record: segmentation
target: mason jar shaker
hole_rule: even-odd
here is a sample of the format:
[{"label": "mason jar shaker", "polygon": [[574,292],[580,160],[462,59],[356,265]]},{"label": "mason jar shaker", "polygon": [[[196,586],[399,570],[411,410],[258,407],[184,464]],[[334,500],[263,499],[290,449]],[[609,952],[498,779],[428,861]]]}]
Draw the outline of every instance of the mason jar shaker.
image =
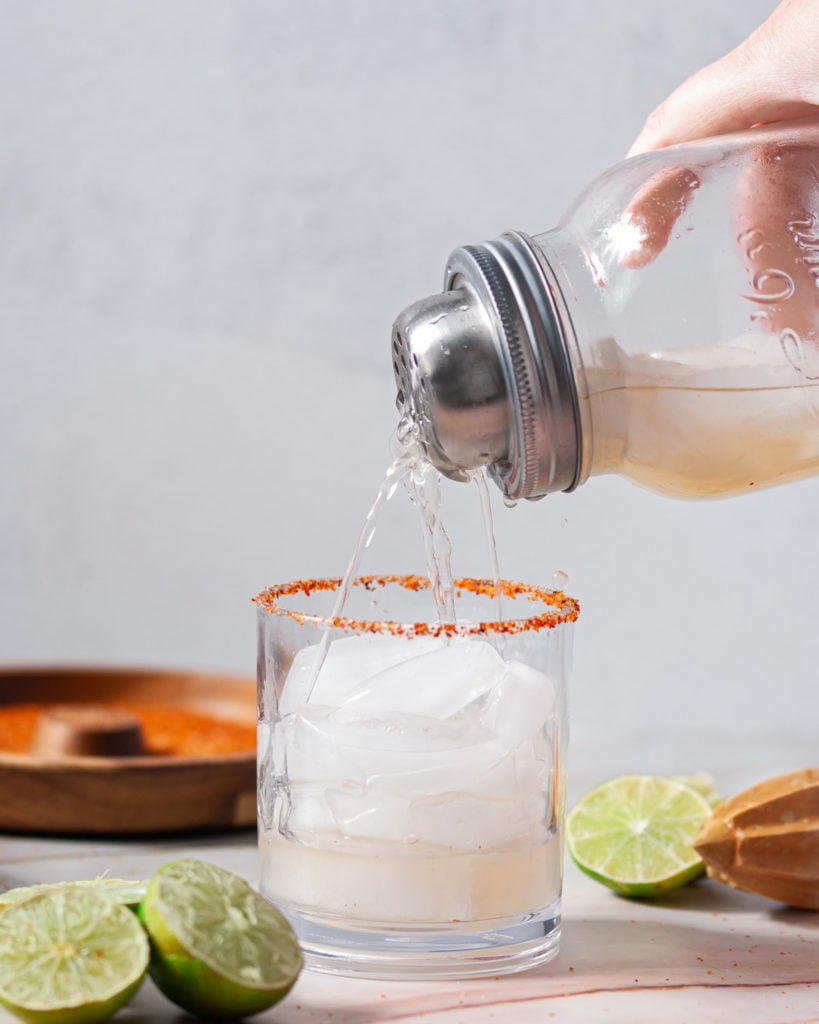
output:
[{"label": "mason jar shaker", "polygon": [[819,118],[811,117],[639,155],[608,170],[585,191],[556,228],[533,237],[513,230],[493,240],[457,248],[448,259],[443,292],[416,303],[398,315],[391,340],[399,402],[431,462],[447,477],[466,480],[469,471],[485,465],[508,499],[536,498],[555,491],[571,491],[598,473],[618,473],[655,491],[677,497],[718,497],[741,493],[819,473]]}]

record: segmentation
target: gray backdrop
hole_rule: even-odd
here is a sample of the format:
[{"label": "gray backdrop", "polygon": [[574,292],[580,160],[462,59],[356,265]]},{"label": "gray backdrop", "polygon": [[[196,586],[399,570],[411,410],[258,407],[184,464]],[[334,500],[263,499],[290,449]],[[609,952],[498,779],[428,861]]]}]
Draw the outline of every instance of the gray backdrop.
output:
[{"label": "gray backdrop", "polygon": [[[0,656],[4,662],[102,662],[215,667],[251,672],[255,661],[252,595],[265,584],[305,574],[339,574],[386,465],[395,412],[388,345],[391,320],[404,305],[437,289],[451,248],[515,227],[535,233],[552,225],[592,176],[622,157],[648,111],[681,79],[737,43],[773,7],[769,0],[588,1],[520,0],[330,0],[294,3],[275,0],[1,0],[0,5]],[[591,779],[619,770],[714,768],[746,781],[803,764],[815,736],[819,598],[816,589],[819,481],[724,502],[684,503],[658,498],[616,478],[601,478],[570,494],[510,510],[495,502],[503,574],[544,583],[560,568],[583,605],[572,692],[575,761]],[[405,501],[395,501],[363,567],[371,571],[421,568],[421,535]],[[487,565],[475,490],[452,484],[444,495],[460,573],[486,573]]]}]

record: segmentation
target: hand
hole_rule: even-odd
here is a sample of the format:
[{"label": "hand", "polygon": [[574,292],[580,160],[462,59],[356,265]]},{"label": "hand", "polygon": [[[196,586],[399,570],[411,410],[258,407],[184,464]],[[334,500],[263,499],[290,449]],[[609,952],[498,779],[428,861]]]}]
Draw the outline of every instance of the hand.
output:
[{"label": "hand", "polygon": [[[766,123],[819,113],[819,0],[784,0],[768,20],[735,50],[689,79],[650,115],[629,155]],[[748,298],[756,304],[754,318],[784,338],[817,342],[816,298],[819,285],[819,218],[816,205],[819,192],[819,162],[809,150],[787,156],[787,145],[761,146],[758,159],[747,168],[733,202],[737,239],[747,261]],[[663,251],[676,224],[694,198],[701,183],[695,173],[686,167],[669,167],[653,177],[634,196],[622,216],[635,243],[622,259],[632,270],[648,265]]]},{"label": "hand", "polygon": [[815,0],[783,0],[766,21],[733,51],[689,78],[650,114],[643,129],[631,148],[629,156],[678,143],[739,130],[758,124],[798,118],[819,111],[819,2]]}]

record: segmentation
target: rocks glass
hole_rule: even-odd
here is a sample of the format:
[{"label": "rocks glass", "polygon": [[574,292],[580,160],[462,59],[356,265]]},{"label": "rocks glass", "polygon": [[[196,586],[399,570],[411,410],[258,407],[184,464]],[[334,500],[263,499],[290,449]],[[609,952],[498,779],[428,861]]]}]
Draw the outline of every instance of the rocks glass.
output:
[{"label": "rocks glass", "polygon": [[559,945],[564,816],[565,688],[577,602],[560,592],[501,580],[499,598],[492,580],[456,579],[457,624],[424,620],[430,602],[426,578],[410,576],[367,576],[356,579],[342,618],[331,616],[339,579],[305,580],[272,587],[258,596],[259,790],[261,889],[289,917],[303,945],[308,965],[318,970],[386,978],[456,977],[523,970],[554,957]]}]

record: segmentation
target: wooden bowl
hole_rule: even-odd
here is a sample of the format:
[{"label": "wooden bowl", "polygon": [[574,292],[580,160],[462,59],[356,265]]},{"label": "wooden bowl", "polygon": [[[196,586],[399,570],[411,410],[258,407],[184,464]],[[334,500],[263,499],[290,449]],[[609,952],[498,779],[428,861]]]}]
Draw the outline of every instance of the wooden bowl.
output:
[{"label": "wooden bowl", "polygon": [[[126,757],[52,757],[0,752],[0,830],[31,833],[87,835],[129,835],[244,828],[256,821],[256,770],[254,753],[201,757],[142,756]],[[256,719],[256,688],[254,680],[213,674],[109,668],[0,668],[0,705],[26,703],[95,704],[118,702],[171,706],[253,726]]]}]

